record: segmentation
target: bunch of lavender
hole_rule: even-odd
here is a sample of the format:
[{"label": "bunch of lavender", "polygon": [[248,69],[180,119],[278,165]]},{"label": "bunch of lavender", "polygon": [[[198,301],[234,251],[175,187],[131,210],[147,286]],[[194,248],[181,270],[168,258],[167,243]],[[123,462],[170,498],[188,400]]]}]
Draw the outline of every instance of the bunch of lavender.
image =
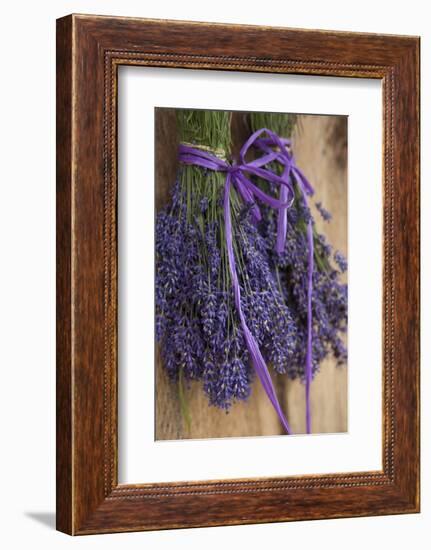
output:
[{"label": "bunch of lavender", "polygon": [[[182,165],[179,170],[169,207],[158,213],[156,223],[156,336],[160,346],[165,368],[171,379],[178,382],[196,380],[201,381],[210,403],[226,410],[236,401],[246,399],[250,393],[253,374],[233,294],[225,241],[222,199],[226,174],[188,165]],[[295,355],[297,334],[291,313],[269,265],[270,259],[266,241],[251,220],[249,208],[245,207],[236,189],[232,187],[230,198],[234,251],[242,297],[242,307],[249,327],[264,354],[277,370],[282,371]],[[227,112],[182,110],[177,112],[177,122],[181,141],[206,150],[223,158],[228,155],[230,147],[230,116]]]},{"label": "bunch of lavender", "polygon": [[[317,372],[323,359],[332,354],[340,365],[347,361],[347,352],[342,335],[347,331],[347,285],[340,282],[340,275],[347,270],[347,262],[340,252],[333,253],[332,248],[323,235],[318,233],[309,208],[295,180],[293,181],[295,197],[292,205],[287,211],[287,237],[283,253],[277,253],[275,249],[277,234],[277,213],[273,210],[260,206],[264,213],[259,229],[265,241],[272,271],[279,284],[279,289],[296,323],[295,349],[292,360],[285,364],[284,370],[290,378],[304,377],[307,343],[307,322],[308,254],[307,227],[310,219],[313,227],[314,260],[312,304],[312,365],[313,375]],[[252,113],[250,117],[253,130],[265,127],[284,137],[290,137],[296,120],[291,115],[270,113]],[[325,221],[330,221],[331,215],[317,202],[316,207]],[[267,192],[277,195],[278,190],[265,182],[259,181],[260,186],[266,186]],[[282,170],[281,164],[273,163],[271,168],[280,174]]]}]

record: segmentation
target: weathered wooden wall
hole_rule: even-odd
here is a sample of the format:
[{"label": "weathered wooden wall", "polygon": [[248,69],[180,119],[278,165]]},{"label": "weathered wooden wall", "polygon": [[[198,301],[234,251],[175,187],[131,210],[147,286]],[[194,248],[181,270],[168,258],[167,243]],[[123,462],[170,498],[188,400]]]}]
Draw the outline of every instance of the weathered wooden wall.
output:
[{"label": "weathered wooden wall", "polygon": [[[156,358],[156,439],[201,438],[239,436],[275,435],[283,433],[280,423],[266,395],[258,382],[254,383],[252,394],[247,402],[234,405],[228,414],[208,405],[207,399],[198,383],[192,384],[186,395],[192,423],[188,427],[181,414],[177,388],[166,377],[158,352]],[[294,151],[297,163],[315,188],[315,202],[321,200],[324,205],[334,216],[330,224],[325,223],[315,211],[315,217],[319,231],[326,234],[333,246],[347,256],[347,117],[300,115],[294,137]],[[331,358],[322,364],[320,373],[316,376],[311,389],[313,433],[343,432],[347,430],[347,367],[337,367]],[[174,110],[158,109],[156,113],[156,206],[160,209],[169,199],[169,192],[175,177],[177,165],[176,150],[178,143]],[[288,381],[283,377],[272,373],[280,401],[287,414],[293,433],[305,433],[305,411],[304,386],[298,381]],[[234,152],[249,134],[242,113],[234,113],[232,123]]]}]

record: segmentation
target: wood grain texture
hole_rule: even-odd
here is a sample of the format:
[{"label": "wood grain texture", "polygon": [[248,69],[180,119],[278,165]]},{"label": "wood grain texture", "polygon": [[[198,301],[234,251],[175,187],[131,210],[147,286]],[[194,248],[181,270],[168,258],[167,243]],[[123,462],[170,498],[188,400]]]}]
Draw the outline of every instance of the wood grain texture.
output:
[{"label": "wood grain texture", "polygon": [[[273,408],[257,380],[253,385],[251,397],[245,402],[236,403],[228,414],[214,407],[209,407],[200,382],[193,383],[185,392],[190,418],[189,425],[185,420],[180,407],[177,384],[168,381],[160,355],[156,355],[156,438],[160,440],[282,435],[284,430]],[[294,151],[297,163],[315,187],[314,200],[310,201],[319,232],[325,234],[334,247],[347,257],[347,117],[299,115],[297,129],[293,137]],[[321,370],[313,382],[311,390],[312,410],[312,433],[347,432],[347,367],[337,368],[335,358],[328,358],[322,365]],[[155,180],[156,198],[156,208],[160,209],[168,203],[176,176],[178,137],[174,109],[156,109],[155,123],[156,149]],[[305,387],[298,381],[289,381],[272,371],[272,377],[280,400],[295,434],[305,433]],[[251,133],[247,113],[233,112],[232,117],[232,150],[235,155]],[[335,215],[330,224],[324,222],[314,206],[315,201],[321,201]]]},{"label": "wood grain texture", "polygon": [[72,46],[71,27],[67,20],[58,20],[57,35],[57,85],[56,90],[57,110],[56,147],[58,152],[56,166],[56,262],[57,277],[56,284],[56,335],[57,349],[56,362],[57,366],[56,387],[56,436],[58,444],[56,450],[57,475],[56,480],[56,519],[57,529],[67,532],[72,532],[73,497],[72,490],[73,451],[72,438],[72,327],[71,323],[72,315],[71,265],[72,259],[71,243],[72,225],[71,183],[72,173]]},{"label": "wood grain texture", "polygon": [[[104,532],[415,512],[419,509],[419,38],[407,37],[103,17],[73,15],[58,21],[57,140],[58,237],[57,382],[57,501],[58,529],[71,534]],[[377,78],[383,81],[384,170],[383,177],[384,208],[383,325],[383,471],[276,478],[246,479],[136,485],[118,485],[117,466],[117,250],[116,221],[117,173],[117,69],[120,64],[149,66],[307,74]]]}]

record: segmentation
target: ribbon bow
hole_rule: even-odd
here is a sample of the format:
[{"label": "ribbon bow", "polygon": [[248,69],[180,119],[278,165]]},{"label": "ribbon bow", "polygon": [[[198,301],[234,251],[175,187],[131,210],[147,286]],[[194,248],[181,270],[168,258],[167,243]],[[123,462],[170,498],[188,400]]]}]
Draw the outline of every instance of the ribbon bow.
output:
[{"label": "ribbon bow", "polygon": [[[232,239],[230,196],[231,185],[234,185],[245,203],[250,205],[252,217],[257,221],[261,220],[260,208],[256,203],[256,198],[278,211],[276,250],[279,254],[284,250],[287,228],[287,210],[293,203],[295,197],[294,180],[298,185],[305,201],[308,195],[313,193],[313,189],[308,181],[295,164],[293,154],[289,151],[290,141],[263,127],[251,135],[241,148],[238,163],[232,164],[207,151],[184,144],[179,145],[179,161],[184,164],[199,166],[207,169],[226,173],[223,202],[226,246],[236,308],[239,316],[245,340],[255,371],[283,426],[288,434],[293,433],[279,403],[269,371],[256,340],[248,328],[241,304],[241,291],[238,279]],[[307,433],[311,433],[310,390],[312,375],[312,307],[313,239],[311,219],[307,227],[308,249],[308,301],[307,324],[306,385],[306,423]],[[278,199],[267,194],[251,181],[247,175],[253,175],[280,186]],[[263,153],[260,157],[249,162],[245,160],[246,155],[252,145]],[[265,166],[275,161],[285,166],[281,177]],[[266,133],[267,137],[259,137]]]}]

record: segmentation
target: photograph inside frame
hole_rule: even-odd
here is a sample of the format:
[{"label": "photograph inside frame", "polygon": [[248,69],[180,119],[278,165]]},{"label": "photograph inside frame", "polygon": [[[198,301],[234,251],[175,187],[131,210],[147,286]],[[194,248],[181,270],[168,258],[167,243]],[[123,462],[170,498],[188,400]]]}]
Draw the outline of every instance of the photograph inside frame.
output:
[{"label": "photograph inside frame", "polygon": [[155,108],[155,334],[155,440],[338,433],[347,431],[347,333],[348,299],[347,270],[347,116]]}]

